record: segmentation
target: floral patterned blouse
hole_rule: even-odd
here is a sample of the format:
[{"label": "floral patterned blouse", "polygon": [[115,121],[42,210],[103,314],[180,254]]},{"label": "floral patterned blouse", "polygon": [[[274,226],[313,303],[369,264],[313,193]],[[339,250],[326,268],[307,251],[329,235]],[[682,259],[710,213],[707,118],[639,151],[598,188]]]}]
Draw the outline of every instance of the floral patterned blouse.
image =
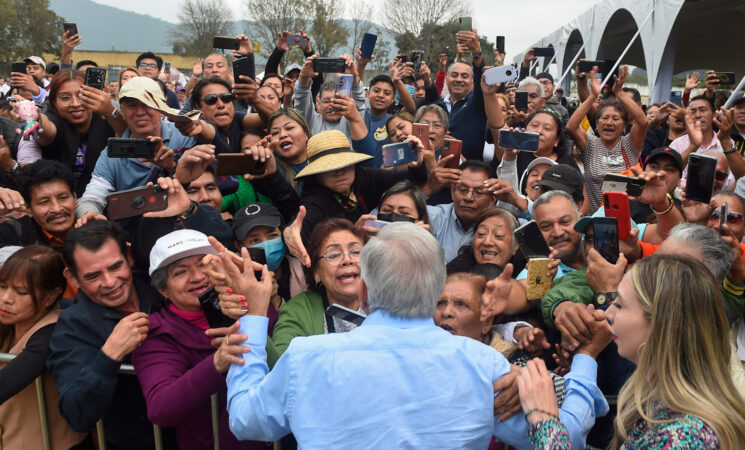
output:
[{"label": "floral patterned blouse", "polygon": [[[657,420],[671,420],[671,422],[656,424],[650,424],[643,420],[638,421],[630,431],[628,439],[621,448],[626,449],[676,449],[685,448],[708,449],[716,449],[720,448],[717,438],[711,428],[700,419],[692,415],[677,413],[659,404],[653,417]],[[537,423],[530,428],[529,437],[535,449],[548,450],[559,450],[572,448],[569,436],[565,427],[561,422],[555,419],[547,419]]]}]

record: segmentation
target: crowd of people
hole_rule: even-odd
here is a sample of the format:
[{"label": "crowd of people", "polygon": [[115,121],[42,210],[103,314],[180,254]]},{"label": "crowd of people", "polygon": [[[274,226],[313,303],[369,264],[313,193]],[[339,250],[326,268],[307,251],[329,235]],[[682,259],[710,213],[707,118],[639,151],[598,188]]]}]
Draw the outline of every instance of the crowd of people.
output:
[{"label": "crowd of people", "polygon": [[[260,449],[278,440],[283,448],[730,448],[745,443],[745,95],[736,93],[728,110],[715,73],[689,76],[681,104],[644,104],[637,90],[623,86],[628,72],[623,65],[605,86],[598,68],[576,73],[578,101],[569,101],[548,72],[530,75],[534,49],[527,51],[514,81],[490,85],[476,30],[456,34],[457,59],[438,54],[433,68],[400,55],[390,62],[388,74],[364,76],[372,56],[342,54],[343,73],[317,73],[312,38],[300,30],[304,64],[284,62],[291,30],[280,33],[262,75],[257,75],[250,40],[241,34],[237,51],[201,54],[190,77],[176,84],[161,56],[145,51],[102,90],[87,85],[85,71],[97,62],[72,60],[82,36],[65,31],[59,65],[31,55],[0,87],[0,351],[16,357],[0,366],[0,448],[43,449],[43,422],[53,449],[73,448],[154,449],[154,424],[165,449]],[[701,156],[717,161],[710,195],[703,201],[687,197],[687,176]],[[537,152],[500,147],[500,132],[537,134]],[[145,158],[116,154],[112,137],[134,140],[152,152]],[[405,144],[416,156],[389,168],[384,154],[388,144]],[[44,418],[35,400],[38,376],[47,398]],[[349,96],[338,89],[338,74],[353,80]],[[615,217],[617,234],[608,240],[606,215]],[[136,375],[120,372],[121,364],[133,364]],[[548,248],[545,255],[530,254],[541,242]],[[229,164],[251,167],[234,176]],[[608,174],[626,182],[608,187]],[[516,104],[516,96],[528,98],[526,109]],[[498,65],[504,65],[505,53],[494,53]]]}]

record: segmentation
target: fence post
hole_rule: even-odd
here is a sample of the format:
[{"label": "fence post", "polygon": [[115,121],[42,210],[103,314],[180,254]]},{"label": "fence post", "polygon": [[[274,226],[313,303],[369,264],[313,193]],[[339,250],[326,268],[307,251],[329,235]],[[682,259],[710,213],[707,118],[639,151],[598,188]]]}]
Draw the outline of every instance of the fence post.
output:
[{"label": "fence post", "polygon": [[99,450],[106,450],[106,443],[105,439],[103,423],[102,419],[96,423],[96,430],[98,441],[99,446]]},{"label": "fence post", "polygon": [[37,395],[37,400],[38,404],[42,438],[43,445],[45,450],[51,450],[50,439],[48,425],[48,420],[46,412],[46,402],[43,384],[43,375],[41,375],[35,379],[35,383]]}]

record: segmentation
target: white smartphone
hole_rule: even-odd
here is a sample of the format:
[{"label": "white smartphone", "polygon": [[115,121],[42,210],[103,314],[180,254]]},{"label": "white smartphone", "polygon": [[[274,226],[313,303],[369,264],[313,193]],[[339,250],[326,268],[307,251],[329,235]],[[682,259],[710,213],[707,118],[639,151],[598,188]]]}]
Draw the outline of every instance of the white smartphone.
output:
[{"label": "white smartphone", "polygon": [[517,69],[512,65],[505,65],[507,66],[496,67],[489,69],[484,72],[485,77],[485,81],[487,85],[494,85],[500,83],[504,83],[512,81],[517,79],[519,73]]}]

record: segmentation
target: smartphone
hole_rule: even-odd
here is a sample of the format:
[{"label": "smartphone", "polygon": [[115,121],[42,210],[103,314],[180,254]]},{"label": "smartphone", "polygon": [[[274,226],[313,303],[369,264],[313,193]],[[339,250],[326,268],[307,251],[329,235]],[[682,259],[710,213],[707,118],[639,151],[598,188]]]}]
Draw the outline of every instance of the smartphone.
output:
[{"label": "smartphone", "polygon": [[341,74],[337,76],[336,85],[336,92],[348,97],[351,96],[352,88],[353,88],[354,76],[350,74]]},{"label": "smartphone", "polygon": [[106,79],[106,69],[98,67],[90,67],[85,69],[85,73],[84,84],[86,85],[102,91],[104,90]]},{"label": "smartphone", "polygon": [[602,192],[610,191],[617,192],[625,192],[630,197],[637,197],[641,195],[647,181],[638,178],[615,174],[607,173],[603,175],[603,181],[601,187]]},{"label": "smartphone", "polygon": [[340,58],[316,58],[313,62],[313,71],[319,73],[343,73],[346,69],[345,60]]},{"label": "smartphone", "polygon": [[391,223],[390,222],[381,220],[365,220],[364,222],[364,226],[369,227],[375,228],[379,230]]},{"label": "smartphone", "polygon": [[694,153],[689,156],[688,171],[686,182],[686,199],[706,204],[710,203],[712,194],[717,161],[714,156],[704,155]]},{"label": "smartphone", "polygon": [[262,162],[254,159],[252,155],[247,155],[240,153],[222,153],[217,155],[216,164],[215,175],[219,176],[236,175],[242,175],[246,174],[259,175],[264,173],[266,162]]},{"label": "smartphone", "polygon": [[419,71],[421,67],[421,64],[423,60],[424,51],[420,50],[413,50],[411,56],[411,61],[413,65],[414,72],[415,76]]},{"label": "smartphone", "polygon": [[472,18],[470,17],[459,17],[459,30],[462,31],[472,31],[473,28],[472,23]]},{"label": "smartphone", "polygon": [[254,42],[253,45],[253,53],[256,54],[261,55],[262,53],[262,44],[259,42]]},{"label": "smartphone", "polygon": [[160,211],[166,209],[168,205],[167,191],[160,188],[160,186],[155,185],[114,192],[108,196],[109,219],[116,220],[133,216],[141,215],[147,212]]},{"label": "smartphone", "polygon": [[554,48],[550,47],[537,47],[536,49],[535,47],[533,54],[537,57],[545,57],[550,58],[554,56]]},{"label": "smartphone", "polygon": [[592,220],[594,234],[593,239],[594,248],[611,264],[615,264],[618,260],[620,251],[619,248],[619,239],[617,221],[615,217],[597,217]]},{"label": "smartphone", "polygon": [[211,329],[212,328],[231,327],[236,321],[225,315],[222,312],[219,305],[219,295],[215,288],[211,287],[199,295],[198,298],[206,319]]},{"label": "smartphone", "polygon": [[235,38],[220,36],[214,36],[213,41],[213,48],[217,49],[221,49],[238,50],[240,47],[240,40]]},{"label": "smartphone", "polygon": [[530,258],[527,265],[528,274],[527,279],[527,300],[541,300],[545,295],[553,286],[553,279],[548,275],[549,265],[552,259],[546,258]]},{"label": "smartphone", "polygon": [[366,318],[366,315],[342,306],[337,304],[330,304],[326,309],[326,313],[330,315],[359,326],[363,323]]},{"label": "smartphone", "polygon": [[405,141],[406,142],[387,144],[382,147],[383,163],[383,167],[391,167],[412,162],[416,162],[418,159],[418,152],[416,147],[413,142]]},{"label": "smartphone", "polygon": [[78,34],[76,23],[68,22],[64,22],[62,23],[63,27],[63,31],[66,32],[70,32],[68,36],[74,36],[72,35]]},{"label": "smartphone", "polygon": [[458,169],[460,165],[461,154],[462,146],[462,141],[455,139],[445,139],[443,144],[443,148],[441,154],[441,158],[446,158],[444,157],[451,155],[455,155],[445,166],[445,168],[452,169]]},{"label": "smartphone", "polygon": [[618,229],[618,236],[620,240],[626,240],[630,238],[631,228],[631,221],[628,195],[624,192],[603,192],[603,204],[605,217],[613,217],[617,219]]},{"label": "smartphone", "polygon": [[408,62],[408,55],[398,55],[398,58],[401,63],[404,64]]},{"label": "smartphone", "polygon": [[597,66],[601,74],[605,69],[605,61],[600,60],[594,61],[583,60],[579,62],[579,73],[589,73],[593,70],[594,66]]},{"label": "smartphone", "polygon": [[[266,265],[267,264],[265,252],[263,248],[253,247],[247,247],[247,249],[252,261],[262,265]],[[262,275],[262,271],[260,270],[258,271],[254,271],[254,274],[257,280],[261,281]]]},{"label": "smartphone", "polygon": [[525,132],[511,131],[506,129],[502,129],[499,131],[498,142],[498,146],[502,148],[512,149],[516,149],[520,151],[533,152],[537,152],[540,141],[540,134],[533,132]]},{"label": "smartphone", "polygon": [[107,148],[108,157],[113,158],[142,158],[151,159],[154,157],[155,151],[154,143],[146,139],[132,138],[112,138],[108,138],[108,150]]},{"label": "smartphone", "polygon": [[377,39],[377,35],[370,33],[365,32],[363,37],[361,45],[361,58],[371,58],[374,50]]},{"label": "smartphone", "polygon": [[528,106],[528,93],[524,91],[515,91],[515,107],[517,111],[523,112],[527,112]]},{"label": "smartphone", "polygon": [[671,91],[670,98],[670,102],[678,106],[682,106],[682,91]]},{"label": "smartphone", "polygon": [[23,61],[17,61],[12,63],[11,73],[12,72],[16,73],[15,72],[19,73],[26,74],[26,63]]},{"label": "smartphone", "polygon": [[726,202],[723,202],[720,207],[720,236],[724,236],[725,234],[723,228],[724,225],[726,224],[728,211],[728,206]]},{"label": "smartphone", "polygon": [[735,77],[735,73],[733,72],[716,72],[715,74],[717,78],[719,81],[719,85],[734,85],[736,82]]},{"label": "smartphone", "polygon": [[544,238],[535,220],[531,220],[515,230],[514,234],[520,249],[525,259],[529,260],[532,258],[548,258],[550,251],[549,247]]},{"label": "smartphone", "polygon": [[496,47],[498,52],[501,53],[505,53],[505,36],[497,36],[496,39]]},{"label": "smartphone", "polygon": [[171,63],[169,62],[164,62],[164,72],[166,73],[170,73],[171,67]]},{"label": "smartphone", "polygon": [[287,36],[287,41],[288,45],[293,45],[299,47],[306,47],[309,42],[309,37],[298,34],[292,34]]},{"label": "smartphone", "polygon": [[518,72],[513,65],[504,65],[506,66],[496,67],[489,69],[484,72],[486,84],[491,86],[500,83],[504,83],[515,80],[518,76]]},{"label": "smartphone", "polygon": [[247,57],[243,57],[234,60],[232,64],[233,68],[234,82],[236,84],[246,84],[246,81],[239,78],[240,75],[251,77],[251,60]]},{"label": "smartphone", "polygon": [[429,124],[414,123],[412,126],[412,134],[419,139],[422,143],[425,149],[429,148],[429,136],[430,128]]}]

